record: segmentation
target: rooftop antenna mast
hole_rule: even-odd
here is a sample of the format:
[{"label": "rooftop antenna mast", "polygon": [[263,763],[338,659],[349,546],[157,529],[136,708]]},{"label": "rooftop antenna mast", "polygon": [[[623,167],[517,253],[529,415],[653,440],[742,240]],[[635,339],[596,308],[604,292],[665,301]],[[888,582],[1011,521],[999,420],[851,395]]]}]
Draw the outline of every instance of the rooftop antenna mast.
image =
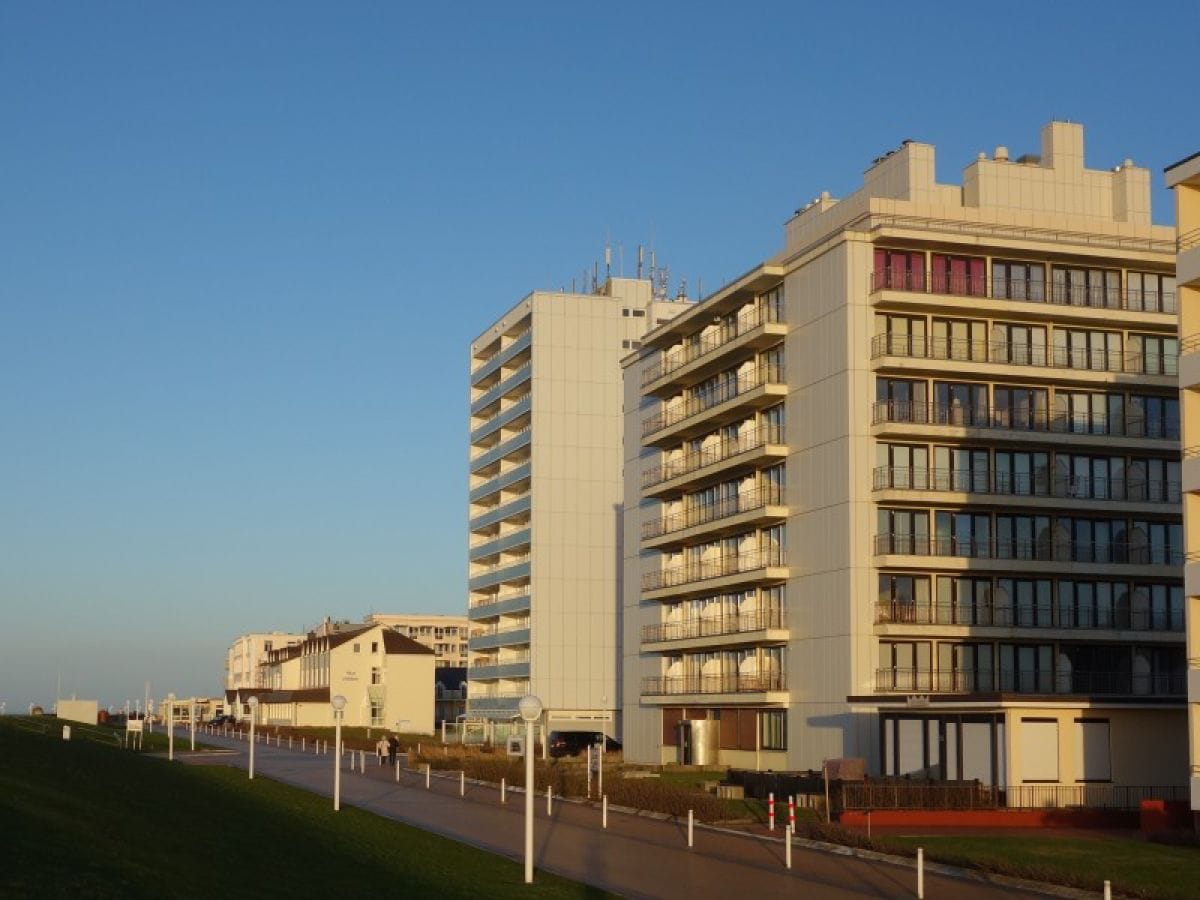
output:
[{"label": "rooftop antenna mast", "polygon": [[643,278],[644,270],[644,249],[640,243],[637,247],[637,279],[640,280]]},{"label": "rooftop antenna mast", "polygon": [[605,262],[605,275],[606,279],[611,278],[612,272],[612,252],[611,245],[606,243],[604,256]]}]

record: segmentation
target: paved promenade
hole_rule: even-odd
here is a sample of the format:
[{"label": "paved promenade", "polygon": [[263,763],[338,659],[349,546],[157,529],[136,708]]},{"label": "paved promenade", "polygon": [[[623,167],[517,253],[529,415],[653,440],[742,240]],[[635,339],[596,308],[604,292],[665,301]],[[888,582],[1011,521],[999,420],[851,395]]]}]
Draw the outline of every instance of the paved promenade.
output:
[{"label": "paved promenade", "polygon": [[[785,869],[783,843],[696,827],[694,849],[686,847],[686,824],[609,811],[608,830],[602,830],[600,808],[556,800],[548,817],[544,792],[535,803],[535,866],[631,898],[685,898],[691,900],[801,896],[828,898],[899,898],[916,896],[914,868],[794,847],[792,870]],[[403,772],[397,785],[394,767],[378,767],[373,755],[367,755],[365,775],[342,768],[342,802],[520,861],[523,857],[523,793],[509,792],[507,805],[500,805],[498,788],[467,782],[465,797],[460,797],[458,776],[432,777],[430,790],[425,790],[423,774]],[[255,746],[255,773],[331,797],[333,758],[260,744]],[[1038,895],[1006,887],[925,872],[926,898],[1007,898]],[[204,735],[203,742],[235,750],[234,754],[177,754],[186,762],[248,766],[247,743]]]}]

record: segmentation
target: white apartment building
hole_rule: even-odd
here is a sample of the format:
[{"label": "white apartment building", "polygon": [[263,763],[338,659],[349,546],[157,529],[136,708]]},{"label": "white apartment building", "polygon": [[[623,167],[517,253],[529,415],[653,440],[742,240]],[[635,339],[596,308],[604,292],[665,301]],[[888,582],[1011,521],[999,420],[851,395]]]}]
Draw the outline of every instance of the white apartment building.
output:
[{"label": "white apartment building", "polygon": [[1166,182],[1176,192],[1177,272],[1180,345],[1179,382],[1183,407],[1183,466],[1184,520],[1187,554],[1185,580],[1187,631],[1189,743],[1190,755],[1190,795],[1192,809],[1200,811],[1200,152],[1166,168]]},{"label": "white apartment building", "polygon": [[225,690],[261,687],[262,671],[260,667],[266,661],[268,653],[274,650],[297,644],[304,639],[305,635],[282,632],[246,633],[234,639],[226,654],[224,685]]},{"label": "white apartment building", "polygon": [[466,616],[403,613],[391,614],[378,613],[367,616],[365,622],[382,625],[434,649],[436,668],[468,667],[468,649],[469,621]]},{"label": "white apartment building", "polygon": [[645,331],[674,317],[687,303],[655,299],[650,280],[611,277],[593,293],[536,292],[529,294],[484,331],[470,348],[470,396],[468,617],[471,622],[468,717],[507,720],[517,715],[518,698],[532,691],[542,699],[550,728],[590,730],[602,721],[611,734],[618,709],[618,569],[622,486],[621,461],[622,414],[621,357],[636,349]]},{"label": "white apartment building", "polygon": [[1011,159],[1005,147],[970,162],[959,185],[936,182],[934,146],[909,141],[870,164],[861,188],[840,200],[823,193],[787,221],[783,251],[650,333],[626,362],[623,674],[625,757],[651,764],[689,756],[759,769],[819,769],[826,758],[862,757],[874,774],[970,780],[1008,789],[1050,785],[1077,803],[1091,784],[1182,789],[1188,780],[1174,231],[1151,222],[1149,171],[1127,160],[1108,170],[1085,167],[1082,126],[1054,121],[1042,130],[1040,153]]},{"label": "white apartment building", "polygon": [[257,722],[264,725],[327,726],[334,724],[331,698],[340,694],[346,698],[344,725],[431,734],[434,729],[435,678],[433,650],[381,624],[321,628],[296,641],[269,651],[261,667],[261,685],[225,691],[226,703],[238,718],[246,718],[251,713],[250,696],[258,697]]}]

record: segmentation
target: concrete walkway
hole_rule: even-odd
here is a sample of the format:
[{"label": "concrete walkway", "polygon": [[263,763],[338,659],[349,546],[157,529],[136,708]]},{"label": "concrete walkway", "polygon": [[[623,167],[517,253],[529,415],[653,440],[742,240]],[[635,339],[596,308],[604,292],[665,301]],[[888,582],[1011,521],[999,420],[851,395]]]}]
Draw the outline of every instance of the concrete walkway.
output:
[{"label": "concrete walkway", "polygon": [[[601,830],[601,811],[595,806],[556,800],[548,817],[544,792],[535,802],[535,867],[630,898],[679,898],[689,900],[807,896],[826,898],[914,898],[917,878],[912,867],[793,847],[793,869],[785,869],[783,842],[697,827],[693,849],[686,848],[686,823],[609,811],[608,830]],[[342,769],[342,804],[367,810],[519,861],[523,859],[523,793],[509,791],[507,804],[500,805],[498,787],[467,782],[465,797],[460,797],[458,775],[431,778],[431,789],[425,790],[423,774],[403,771],[397,785],[394,767],[379,767],[373,754],[367,754],[365,774]],[[333,758],[289,749],[256,744],[255,772],[324,796],[332,796]],[[936,874],[926,869],[926,898],[1002,898],[1040,896],[1034,892]],[[231,754],[176,753],[183,762],[248,766],[248,750],[246,742],[199,734],[204,743],[234,750]]]}]

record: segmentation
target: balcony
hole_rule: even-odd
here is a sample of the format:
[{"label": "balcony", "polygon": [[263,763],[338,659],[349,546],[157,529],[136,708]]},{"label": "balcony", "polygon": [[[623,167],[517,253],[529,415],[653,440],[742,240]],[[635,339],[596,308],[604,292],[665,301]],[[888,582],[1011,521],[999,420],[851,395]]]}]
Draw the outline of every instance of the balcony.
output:
[{"label": "balcony", "polygon": [[474,532],[530,511],[531,495],[528,493],[512,500],[494,507],[471,518],[469,524],[469,529]]},{"label": "balcony", "polygon": [[530,626],[526,624],[518,627],[485,631],[474,634],[470,637],[468,646],[471,651],[478,651],[497,648],[505,646],[516,646],[530,644]]},{"label": "balcony", "polygon": [[1099,436],[1178,441],[1180,434],[1179,421],[1169,418],[1146,419],[1133,417],[1126,421],[1111,421],[1104,415],[1081,416],[1040,410],[978,407],[905,401],[877,401],[872,406],[872,425],[899,424],[969,428],[1024,434],[1037,433],[1088,436]]},{"label": "balcony", "polygon": [[467,707],[469,711],[484,711],[511,710],[515,716],[517,709],[517,705],[525,693],[516,693],[512,694],[500,694],[488,696],[468,696]]},{"label": "balcony", "polygon": [[1162,697],[1184,697],[1184,673],[1162,673],[1132,674],[1128,672],[1103,672],[1079,670],[1054,672],[1039,670],[1002,671],[998,673],[989,669],[944,671],[928,669],[886,668],[876,669],[876,691],[882,693],[975,694],[1007,693],[1041,695],[1096,695]]},{"label": "balcony", "polygon": [[876,604],[875,623],[880,624],[1021,628],[1053,628],[1079,630],[1140,631],[1179,633],[1185,627],[1183,610],[1152,609],[1142,606],[1118,603],[1115,609],[1047,606],[979,603],[975,604],[886,602]]},{"label": "balcony", "polygon": [[531,596],[528,587],[517,590],[497,593],[481,599],[471,598],[469,602],[468,619],[472,621],[479,621],[497,618],[502,615],[530,610]]},{"label": "balcony", "polygon": [[475,474],[502,459],[520,448],[528,445],[531,439],[531,426],[525,426],[520,431],[472,459],[470,463],[471,474]]},{"label": "balcony", "polygon": [[707,533],[719,527],[738,528],[784,518],[787,510],[783,508],[783,488],[778,485],[764,485],[759,488],[741,493],[712,504],[698,505],[680,512],[644,522],[642,526],[642,539],[648,542],[660,537],[687,531]]},{"label": "balcony", "polygon": [[1084,563],[1149,566],[1182,566],[1185,553],[1172,549],[1119,541],[1103,542],[1078,542],[1071,540],[1010,541],[997,539],[965,540],[949,537],[929,537],[922,535],[885,533],[875,535],[875,555],[917,556],[1001,560]]},{"label": "balcony", "polygon": [[996,341],[924,337],[920,338],[906,335],[879,334],[871,339],[871,359],[893,357],[978,364],[982,363],[1108,373],[1176,377],[1178,369],[1178,353],[1097,350],[1081,351],[1065,347],[1052,347]]},{"label": "balcony", "polygon": [[873,488],[877,491],[951,492],[1001,496],[1007,499],[1038,498],[1177,504],[1181,502],[1181,484],[1177,481],[1115,478],[1064,477],[1047,473],[1008,473],[954,469],[923,469],[881,466],[874,469]]},{"label": "balcony", "polygon": [[476,386],[523,351],[531,348],[531,330],[527,329],[506,347],[495,354],[471,373],[471,385]]},{"label": "balcony", "polygon": [[662,440],[669,436],[680,438],[690,433],[683,426],[690,423],[693,431],[699,423],[701,431],[710,428],[712,422],[734,417],[745,410],[772,403],[786,395],[785,375],[783,365],[762,365],[721,383],[717,388],[702,395],[694,394],[683,402],[667,407],[645,419],[642,426],[642,436],[645,443]]},{"label": "balcony", "polygon": [[[641,642],[645,650],[647,645],[689,641],[703,641],[715,645],[739,642],[732,640],[705,641],[709,638],[741,638],[758,640],[775,639],[786,640],[786,616],[782,609],[763,609],[734,615],[710,617],[700,617],[643,626],[641,632]],[[765,634],[772,631],[783,633],[772,636]]]},{"label": "balcony", "polygon": [[470,680],[485,680],[517,677],[528,678],[530,667],[528,656],[523,659],[497,663],[477,664],[473,663],[470,668],[468,676]]},{"label": "balcony", "polygon": [[472,429],[470,436],[471,443],[476,443],[491,435],[506,425],[523,416],[529,414],[531,408],[532,392],[517,397],[511,405],[496,413]]},{"label": "balcony", "polygon": [[760,694],[787,690],[785,673],[749,674],[730,674],[653,677],[642,678],[641,696],[705,695],[720,694]]},{"label": "balcony", "polygon": [[485,497],[502,489],[507,488],[530,477],[531,473],[531,462],[526,462],[491,478],[469,491],[469,502],[474,503]]},{"label": "balcony", "polygon": [[470,410],[471,415],[476,415],[491,404],[495,402],[530,378],[532,371],[532,363],[527,363],[487,390],[471,403]]},{"label": "balcony", "polygon": [[[642,477],[642,490],[649,496],[677,487],[680,480],[692,475],[696,481],[705,476],[726,472],[742,464],[751,465],[767,457],[780,458],[786,455],[784,428],[780,426],[763,423],[731,440],[721,440],[708,447],[646,470]],[[677,482],[658,491],[652,490],[668,482]]]},{"label": "balcony", "polygon": [[[739,576],[748,576],[753,579],[768,578],[787,578],[783,548],[767,549],[695,561],[661,570],[644,573],[642,579],[642,590],[646,593],[689,585],[698,587],[707,582]],[[781,570],[774,573],[769,572],[772,567]]]},{"label": "balcony", "polygon": [[470,562],[477,562],[490,556],[495,556],[507,550],[529,544],[531,539],[531,530],[527,528],[521,528],[498,536],[489,540],[473,545],[469,549]]},{"label": "balcony", "polygon": [[969,298],[981,298],[1034,304],[1157,313],[1173,315],[1177,312],[1176,294],[1168,291],[1125,290],[1100,286],[1071,285],[1035,280],[992,278],[967,274],[951,275],[930,271],[906,271],[888,270],[872,272],[871,293],[888,290]]},{"label": "balcony", "polygon": [[657,362],[647,367],[642,374],[642,388],[649,393],[664,385],[656,383],[687,369],[693,380],[700,380],[711,368],[701,365],[702,361],[718,359],[726,352],[738,349],[761,349],[786,336],[786,327],[783,323],[784,310],[782,303],[756,304],[756,305],[739,313],[730,324],[703,336],[699,341],[688,343],[672,352],[661,355]]},{"label": "balcony", "polygon": [[529,578],[530,574],[530,555],[526,553],[502,561],[488,567],[483,567],[472,574],[469,579],[469,590],[480,590],[497,584]]}]

